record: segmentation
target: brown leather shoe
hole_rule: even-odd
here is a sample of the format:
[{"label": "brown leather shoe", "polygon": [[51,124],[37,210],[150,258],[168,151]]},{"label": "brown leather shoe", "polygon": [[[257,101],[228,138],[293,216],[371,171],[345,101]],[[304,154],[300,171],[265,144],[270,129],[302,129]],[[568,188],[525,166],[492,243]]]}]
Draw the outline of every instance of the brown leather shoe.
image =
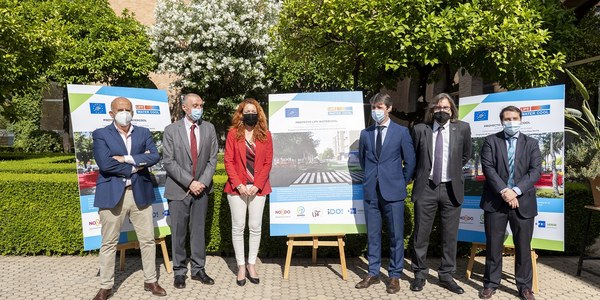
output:
[{"label": "brown leather shoe", "polygon": [[105,300],[109,298],[113,295],[113,291],[111,287],[111,289],[103,289],[101,288],[93,299],[94,300]]},{"label": "brown leather shoe", "polygon": [[360,289],[368,288],[371,285],[380,283],[379,277],[375,276],[367,275],[364,279],[355,285],[355,288]]},{"label": "brown leather shoe", "polygon": [[144,283],[144,290],[147,291],[151,291],[153,295],[158,296],[166,296],[167,294],[165,290],[157,283],[159,282],[156,282],[152,283]]},{"label": "brown leather shoe", "polygon": [[399,280],[398,278],[391,278],[386,289],[387,293],[392,294],[398,293],[400,289]]},{"label": "brown leather shoe", "polygon": [[534,294],[532,290],[527,288],[522,290],[519,296],[521,299],[528,300],[535,300]]},{"label": "brown leather shoe", "polygon": [[479,298],[482,299],[489,299],[496,293],[496,289],[492,288],[485,288],[481,290],[480,290],[479,294]]}]

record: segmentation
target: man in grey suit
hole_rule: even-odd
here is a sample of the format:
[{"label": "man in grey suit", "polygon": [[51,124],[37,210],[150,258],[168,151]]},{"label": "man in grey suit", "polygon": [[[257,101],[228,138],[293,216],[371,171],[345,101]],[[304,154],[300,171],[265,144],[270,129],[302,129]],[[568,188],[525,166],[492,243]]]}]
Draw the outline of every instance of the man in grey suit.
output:
[{"label": "man in grey suit", "polygon": [[163,142],[163,164],[167,174],[164,196],[168,201],[170,216],[172,236],[172,250],[174,277],[174,287],[181,289],[185,287],[187,268],[185,243],[189,224],[191,256],[191,279],[200,281],[204,284],[214,284],[214,280],[205,273],[205,222],[208,205],[208,194],[213,192],[212,179],[216,169],[218,146],[215,129],[211,123],[201,120],[204,101],[197,94],[185,94],[182,99],[182,110],[186,113],[184,118],[166,127],[164,131]]},{"label": "man in grey suit", "polygon": [[426,259],[432,227],[438,208],[440,212],[442,235],[442,258],[438,273],[440,285],[457,294],[461,294],[465,291],[455,282],[452,276],[456,269],[456,259],[457,239],[461,206],[464,199],[464,181],[462,168],[470,158],[472,145],[470,127],[468,123],[457,120],[458,112],[455,104],[451,96],[445,93],[441,93],[432,99],[425,117],[425,123],[415,125],[413,132],[413,139],[417,160],[412,199],[415,211],[414,245],[412,259],[412,268],[416,279],[410,284],[410,289],[417,292],[423,290],[429,270],[426,263]]},{"label": "man in grey suit", "polygon": [[522,114],[519,108],[511,105],[501,110],[500,117],[504,130],[486,137],[481,152],[481,160],[483,172],[486,178],[480,206],[484,211],[484,224],[486,239],[486,260],[484,274],[483,288],[479,293],[479,298],[488,299],[492,297],[499,285],[502,275],[502,254],[507,222],[512,230],[515,249],[515,279],[520,299],[533,300],[532,283],[533,274],[531,256],[531,243],[534,227],[534,219],[537,214],[537,206],[536,191],[534,184],[540,179],[542,159],[538,141],[520,132]]}]

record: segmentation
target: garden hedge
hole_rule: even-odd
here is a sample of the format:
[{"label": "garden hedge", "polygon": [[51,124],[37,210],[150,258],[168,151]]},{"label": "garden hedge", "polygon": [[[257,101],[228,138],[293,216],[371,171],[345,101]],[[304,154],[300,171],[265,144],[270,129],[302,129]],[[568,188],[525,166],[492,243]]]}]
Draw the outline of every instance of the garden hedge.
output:
[{"label": "garden hedge", "polygon": [[[84,254],[77,182],[73,155],[53,155],[49,157],[18,158],[18,154],[10,153],[15,161],[0,161],[0,231],[2,235],[0,242],[0,254],[7,255],[68,254]],[[220,154],[218,168],[214,180],[215,193],[211,195],[206,226],[207,234],[207,251],[214,254],[225,255],[233,255],[230,230],[231,226],[230,213],[226,197],[222,190],[227,178]],[[582,206],[593,203],[588,184],[566,183],[565,217],[566,221],[565,243],[567,255],[578,254],[587,215]],[[285,237],[269,237],[269,218],[267,201],[263,218],[263,228],[260,257],[283,257],[287,249]],[[346,236],[346,252],[348,256],[362,255],[366,250],[366,234],[351,234]],[[413,204],[406,200],[405,221],[405,248],[410,249],[413,226]],[[433,229],[429,250],[432,256],[440,256],[440,228],[437,220]],[[331,247],[319,248],[319,256],[337,256],[337,250]],[[311,256],[310,247],[301,247],[294,251],[296,256]],[[459,256],[467,255],[470,243],[459,243]],[[597,234],[600,230],[600,218],[595,218],[590,231]],[[383,247],[384,255],[387,255],[387,233],[384,225]],[[547,252],[553,256],[561,252]],[[1,153],[0,159],[5,158],[6,153]]]}]

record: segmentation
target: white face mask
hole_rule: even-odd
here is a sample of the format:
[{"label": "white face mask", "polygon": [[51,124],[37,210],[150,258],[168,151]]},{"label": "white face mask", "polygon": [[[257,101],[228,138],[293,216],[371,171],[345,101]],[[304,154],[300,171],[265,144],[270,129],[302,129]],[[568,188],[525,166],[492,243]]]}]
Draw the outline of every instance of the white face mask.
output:
[{"label": "white face mask", "polygon": [[126,111],[120,111],[115,115],[114,119],[116,123],[120,126],[127,126],[131,123],[132,117],[131,113]]},{"label": "white face mask", "polygon": [[520,131],[521,121],[506,121],[503,123],[504,131],[505,133],[510,136],[513,136]]},{"label": "white face mask", "polygon": [[371,113],[371,115],[374,121],[378,122],[376,123],[381,123],[385,118],[385,111],[383,110],[372,110]]}]

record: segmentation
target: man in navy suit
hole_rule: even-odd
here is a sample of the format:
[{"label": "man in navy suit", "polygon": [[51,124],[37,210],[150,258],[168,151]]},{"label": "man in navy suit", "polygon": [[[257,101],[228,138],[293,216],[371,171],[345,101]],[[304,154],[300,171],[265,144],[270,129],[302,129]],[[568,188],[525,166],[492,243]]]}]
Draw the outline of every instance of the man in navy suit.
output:
[{"label": "man in navy suit", "polygon": [[102,245],[99,252],[101,287],[94,300],[103,300],[112,296],[113,290],[116,247],[119,239],[121,226],[128,214],[135,231],[139,242],[142,258],[144,277],[144,289],[158,296],[165,296],[166,292],[157,282],[155,259],[154,227],[152,213],[152,204],[155,198],[152,181],[148,168],[158,162],[160,158],[149,129],[131,125],[133,115],[132,104],[127,98],[117,97],[112,101],[110,115],[114,119],[113,123],[103,128],[98,129],[93,132],[93,147],[94,157],[99,168],[99,175],[97,180],[94,205],[99,208],[99,214],[101,225]]},{"label": "man in navy suit", "polygon": [[507,223],[510,224],[515,248],[515,279],[520,299],[534,300],[532,285],[533,273],[531,255],[531,243],[534,227],[534,219],[538,212],[537,208],[536,191],[534,184],[540,179],[542,159],[538,141],[520,132],[522,114],[519,108],[512,106],[507,106],[500,113],[500,119],[504,129],[500,132],[487,136],[484,141],[481,152],[482,169],[486,179],[480,205],[484,212],[484,224],[486,239],[486,260],[484,274],[483,288],[479,293],[479,298],[488,299],[492,297],[499,285],[502,275],[502,255]]},{"label": "man in navy suit", "polygon": [[368,242],[368,254],[369,270],[367,276],[354,287],[359,289],[366,288],[373,284],[380,282],[379,276],[381,264],[381,241],[382,215],[386,218],[389,227],[390,249],[390,262],[388,270],[389,281],[386,291],[391,294],[396,293],[400,290],[399,279],[403,268],[404,250],[404,200],[407,196],[406,185],[411,179],[416,166],[415,155],[412,140],[407,128],[391,121],[389,115],[392,105],[390,96],[384,93],[379,93],[371,98],[372,119],[377,123],[361,131],[359,142],[359,159],[361,167],[365,174],[363,183],[364,195],[364,204]]}]

